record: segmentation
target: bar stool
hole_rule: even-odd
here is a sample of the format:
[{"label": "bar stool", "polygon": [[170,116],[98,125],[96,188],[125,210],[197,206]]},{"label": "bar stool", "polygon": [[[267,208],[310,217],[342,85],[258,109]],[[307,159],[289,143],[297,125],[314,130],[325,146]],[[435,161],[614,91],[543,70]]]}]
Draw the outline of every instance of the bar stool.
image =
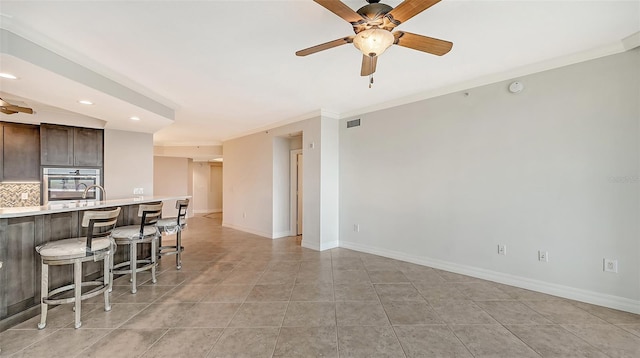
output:
[{"label": "bar stool", "polygon": [[176,209],[178,209],[177,217],[163,218],[158,220],[157,224],[156,224],[162,234],[169,235],[176,234],[176,245],[171,246],[162,246],[160,240],[159,254],[160,256],[169,255],[176,255],[176,269],[181,270],[181,254],[184,250],[184,248],[181,244],[181,232],[186,226],[186,220],[187,210],[189,203],[189,199],[184,199],[182,200],[177,200],[176,205]]},{"label": "bar stool", "polygon": [[[104,293],[104,311],[111,311],[109,299],[109,289],[111,285],[111,279],[110,270],[113,262],[112,257],[116,249],[110,236],[116,224],[121,208],[105,211],[86,211],[83,216],[82,227],[88,228],[86,237],[73,238],[49,242],[43,245],[36,247],[36,251],[40,254],[42,263],[41,286],[41,318],[38,328],[43,329],[46,325],[48,305],[56,305],[70,303],[74,303],[75,317],[75,328],[81,328],[81,301]],[[74,280],[71,284],[48,291],[48,274],[50,265],[70,265],[74,265]],[[95,261],[104,261],[103,277],[101,281],[82,281],[82,262]],[[74,291],[74,296],[69,298],[53,298],[57,295],[70,290]],[[81,289],[88,286],[97,286],[83,294]]]},{"label": "bar stool", "polygon": [[[130,282],[132,283],[131,292],[134,295],[137,291],[137,282],[136,277],[137,273],[142,271],[151,270],[152,278],[152,282],[156,284],[157,249],[158,239],[160,235],[156,224],[162,212],[162,202],[157,203],[145,204],[139,204],[138,215],[141,219],[140,225],[133,225],[118,227],[112,231],[112,236],[115,241],[116,245],[129,245],[129,261],[123,262],[113,266],[112,274],[131,274]],[[151,253],[149,257],[142,259],[138,259],[138,244],[151,243]],[[140,264],[144,265],[139,267]]]}]

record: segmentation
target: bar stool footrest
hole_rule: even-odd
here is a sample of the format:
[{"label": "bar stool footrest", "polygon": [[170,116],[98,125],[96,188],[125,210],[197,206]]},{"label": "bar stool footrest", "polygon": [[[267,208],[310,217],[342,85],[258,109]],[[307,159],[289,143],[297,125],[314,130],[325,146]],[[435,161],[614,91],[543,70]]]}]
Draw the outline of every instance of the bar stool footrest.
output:
[{"label": "bar stool footrest", "polygon": [[[128,262],[123,262],[114,266],[112,270],[113,274],[132,274],[131,261],[126,261]],[[143,260],[137,260],[135,264],[145,264],[144,266],[140,266],[135,268],[135,273],[146,271],[151,269],[155,266],[157,266],[157,262],[152,262],[148,259]],[[127,267],[127,269],[119,269],[122,267]]]},{"label": "bar stool footrest", "polygon": [[[61,293],[69,291],[73,291],[75,288],[75,284],[71,284],[56,289],[49,292],[49,296],[43,299],[43,303],[54,305],[66,304],[75,302],[75,297],[63,298],[50,298]],[[86,281],[81,284],[82,287],[98,286],[97,287],[81,295],[81,301],[94,297],[105,292],[109,287],[109,285],[105,285],[103,281]]]},{"label": "bar stool footrest", "polygon": [[[160,256],[171,255],[175,255],[179,252],[181,253],[184,252],[184,247],[182,246],[180,246],[180,250],[179,251],[177,250],[177,246],[163,246],[159,248],[159,254]],[[170,251],[162,252],[162,250],[172,250]]]}]

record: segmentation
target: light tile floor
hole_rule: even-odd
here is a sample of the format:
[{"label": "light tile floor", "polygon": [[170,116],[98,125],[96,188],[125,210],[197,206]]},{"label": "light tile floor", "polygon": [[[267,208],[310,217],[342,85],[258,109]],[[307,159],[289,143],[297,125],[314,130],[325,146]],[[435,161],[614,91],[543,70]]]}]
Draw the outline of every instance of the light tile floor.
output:
[{"label": "light tile floor", "polygon": [[22,357],[396,357],[640,357],[640,316],[582,303],[390,259],[343,249],[318,252],[301,248],[298,237],[271,240],[221,227],[219,216],[191,218],[183,235],[185,250],[182,271],[176,271],[172,255],[162,258],[157,284],[150,284],[148,274],[141,275],[143,284],[135,295],[130,294],[127,277],[117,278],[112,296],[113,310],[105,313],[99,297],[83,303],[83,327],[73,329],[73,315],[69,305],[56,307],[50,311],[47,329],[36,330],[37,316],[0,334],[1,356]]}]

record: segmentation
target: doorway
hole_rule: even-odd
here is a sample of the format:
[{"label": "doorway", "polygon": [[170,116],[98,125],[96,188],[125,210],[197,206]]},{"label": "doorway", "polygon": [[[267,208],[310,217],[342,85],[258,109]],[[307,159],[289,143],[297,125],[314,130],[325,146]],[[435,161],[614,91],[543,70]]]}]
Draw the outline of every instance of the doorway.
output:
[{"label": "doorway", "polygon": [[301,148],[295,150],[291,150],[290,159],[290,184],[291,191],[290,196],[291,200],[290,221],[290,231],[292,236],[297,236],[302,235],[303,231],[303,154]]}]

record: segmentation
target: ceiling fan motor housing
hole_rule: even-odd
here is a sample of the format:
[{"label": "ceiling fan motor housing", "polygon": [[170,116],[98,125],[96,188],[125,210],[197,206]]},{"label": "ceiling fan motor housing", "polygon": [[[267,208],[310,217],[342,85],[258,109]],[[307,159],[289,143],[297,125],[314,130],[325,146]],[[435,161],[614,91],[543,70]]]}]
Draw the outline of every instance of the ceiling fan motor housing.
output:
[{"label": "ceiling fan motor housing", "polygon": [[390,6],[385,4],[380,3],[376,2],[371,2],[368,4],[357,10],[357,13],[367,20],[364,24],[354,25],[354,31],[357,33],[375,27],[385,28],[385,15],[394,9]]}]

